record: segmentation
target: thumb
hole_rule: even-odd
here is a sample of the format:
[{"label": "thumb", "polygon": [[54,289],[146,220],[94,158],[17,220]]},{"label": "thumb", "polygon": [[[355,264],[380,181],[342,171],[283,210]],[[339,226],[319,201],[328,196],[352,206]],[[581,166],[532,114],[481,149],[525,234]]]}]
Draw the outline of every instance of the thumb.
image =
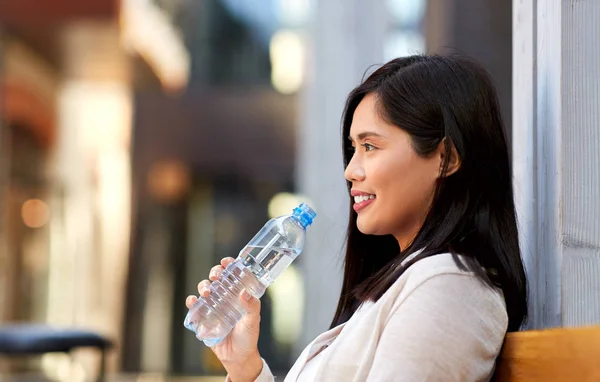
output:
[{"label": "thumb", "polygon": [[259,330],[260,318],[261,305],[261,301],[253,296],[248,292],[244,289],[240,294],[239,298],[243,307],[246,311],[246,314],[243,319],[246,327],[250,330]]}]

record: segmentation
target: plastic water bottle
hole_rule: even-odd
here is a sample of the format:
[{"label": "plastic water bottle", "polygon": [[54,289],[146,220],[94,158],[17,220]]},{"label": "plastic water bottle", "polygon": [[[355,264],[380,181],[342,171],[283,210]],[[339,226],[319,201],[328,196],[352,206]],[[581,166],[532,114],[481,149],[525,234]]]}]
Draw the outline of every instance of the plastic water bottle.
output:
[{"label": "plastic water bottle", "polygon": [[253,297],[260,298],[266,290],[303,250],[305,240],[306,228],[311,224],[317,214],[307,205],[303,203],[294,209],[292,215],[286,215],[269,220],[239,254],[235,260],[224,269],[219,279],[210,284],[210,294],[206,297],[199,297],[197,302],[191,307],[184,321],[184,326],[195,333],[197,338],[205,343],[208,347],[212,347],[224,339],[243,316],[245,312],[239,300],[239,296],[244,287]]}]

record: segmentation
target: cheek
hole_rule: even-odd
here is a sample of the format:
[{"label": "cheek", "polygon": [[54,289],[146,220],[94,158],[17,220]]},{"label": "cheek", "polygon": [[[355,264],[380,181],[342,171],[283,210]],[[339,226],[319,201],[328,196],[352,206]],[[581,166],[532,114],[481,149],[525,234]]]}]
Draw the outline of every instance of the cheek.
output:
[{"label": "cheek", "polygon": [[394,163],[394,166],[382,166],[375,174],[377,178],[381,179],[378,183],[379,187],[378,191],[381,197],[380,201],[381,217],[388,221],[393,222],[403,221],[407,219],[420,218],[421,214],[426,212],[432,199],[436,184],[435,170],[432,170],[430,164],[426,162],[412,161]]}]

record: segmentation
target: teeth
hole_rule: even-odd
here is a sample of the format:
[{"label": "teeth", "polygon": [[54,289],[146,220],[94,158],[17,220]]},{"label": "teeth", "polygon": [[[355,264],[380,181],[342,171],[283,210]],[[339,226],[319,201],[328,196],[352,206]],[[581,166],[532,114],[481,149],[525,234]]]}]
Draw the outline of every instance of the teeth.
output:
[{"label": "teeth", "polygon": [[370,199],[374,199],[375,197],[375,195],[361,195],[359,196],[355,196],[354,199],[355,203],[360,203]]}]

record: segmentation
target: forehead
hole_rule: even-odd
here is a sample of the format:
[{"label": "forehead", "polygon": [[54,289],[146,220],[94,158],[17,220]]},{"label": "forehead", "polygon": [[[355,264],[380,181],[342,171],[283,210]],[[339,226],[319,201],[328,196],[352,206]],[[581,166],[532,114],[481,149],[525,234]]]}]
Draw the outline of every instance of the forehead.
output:
[{"label": "forehead", "polygon": [[388,135],[394,127],[385,121],[381,116],[375,95],[371,94],[367,94],[362,100],[357,107],[354,112],[349,134],[353,138],[357,137],[360,134],[366,132],[372,132],[381,135]]}]

